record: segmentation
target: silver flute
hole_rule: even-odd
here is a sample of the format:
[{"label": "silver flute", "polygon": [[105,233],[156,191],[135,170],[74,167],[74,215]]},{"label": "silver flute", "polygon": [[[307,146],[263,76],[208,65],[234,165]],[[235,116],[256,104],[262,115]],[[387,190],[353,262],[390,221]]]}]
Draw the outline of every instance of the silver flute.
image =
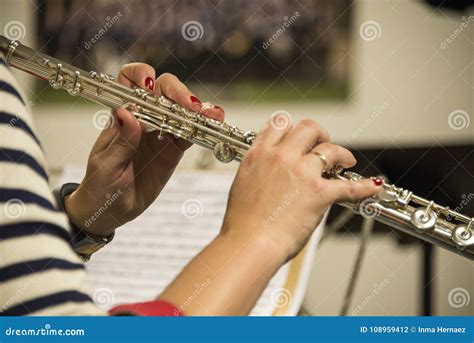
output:
[{"label": "silver flute", "polygon": [[[143,124],[147,131],[157,131],[158,139],[162,139],[166,133],[179,137],[213,151],[215,157],[220,161],[225,163],[235,160],[240,161],[255,140],[256,132],[244,131],[236,127],[206,117],[200,113],[190,111],[162,96],[158,97],[141,88],[130,88],[116,82],[112,76],[104,73],[86,72],[64,62],[36,51],[15,41],[0,35],[0,50],[6,57],[6,62],[10,65],[49,82],[53,88],[66,90],[71,96],[80,96],[102,105],[112,108],[126,107]],[[474,219],[437,204],[391,184],[385,183],[380,191],[374,196],[359,202],[343,202],[339,204],[365,217],[369,217],[396,229],[474,260]],[[357,181],[363,177],[355,173],[337,168],[333,168],[322,173],[325,178]]]}]

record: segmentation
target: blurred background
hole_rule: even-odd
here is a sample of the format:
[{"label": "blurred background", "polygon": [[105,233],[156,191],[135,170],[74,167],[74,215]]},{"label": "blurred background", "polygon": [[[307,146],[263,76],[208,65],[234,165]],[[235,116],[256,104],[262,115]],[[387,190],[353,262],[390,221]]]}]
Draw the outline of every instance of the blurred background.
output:
[{"label": "blurred background", "polygon": [[[73,62],[84,69],[104,68],[115,74],[123,63],[132,60],[139,60],[155,66],[157,73],[170,72],[184,80],[204,97],[211,98],[217,102],[230,99],[260,102],[278,99],[285,100],[313,100],[319,98],[342,98],[346,95],[347,63],[341,60],[348,45],[351,13],[348,0],[334,2],[324,1],[313,1],[307,3],[303,14],[301,5],[294,1],[276,1],[261,3],[253,1],[147,1],[139,0],[118,2],[88,1],[50,1],[38,2],[38,10],[45,14],[39,17],[39,40],[45,52]],[[275,33],[277,37],[273,43],[268,41]]]},{"label": "blurred background", "polygon": [[[474,10],[469,1],[359,0],[274,0],[262,1],[238,0],[164,1],[126,0],[117,1],[95,0],[2,0],[0,15],[2,33],[87,70],[96,70],[115,75],[123,64],[138,61],[149,63],[159,73],[168,72],[175,74],[192,89],[201,100],[208,100],[224,108],[228,122],[243,128],[257,130],[270,115],[277,111],[287,111],[295,121],[307,117],[315,119],[328,129],[333,141],[352,149],[359,161],[356,170],[366,175],[384,175],[398,185],[469,215],[474,214],[474,126],[472,122],[474,74],[473,57]],[[474,293],[473,261],[411,239],[377,224],[355,291],[353,306],[363,305],[356,315],[468,315],[474,313],[471,300],[462,306],[453,306],[448,297],[454,289],[463,288],[469,297]],[[16,73],[31,102],[31,109],[56,182],[65,165],[85,165],[90,148],[99,132],[93,125],[93,116],[100,107],[56,91],[24,74]],[[312,315],[338,315],[359,242],[360,218],[350,221],[321,245],[317,252],[302,313]],[[206,151],[193,147],[182,162],[181,169],[203,169],[236,170],[237,164],[222,165],[212,161]],[[329,216],[329,223],[341,213],[335,206]],[[387,283],[374,294],[374,284]]]}]

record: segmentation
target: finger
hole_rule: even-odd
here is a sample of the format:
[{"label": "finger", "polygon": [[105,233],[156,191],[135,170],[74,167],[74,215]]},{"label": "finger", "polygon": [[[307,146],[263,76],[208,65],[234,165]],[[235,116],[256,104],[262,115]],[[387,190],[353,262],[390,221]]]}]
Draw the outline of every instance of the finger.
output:
[{"label": "finger", "polygon": [[[350,168],[356,165],[357,161],[351,152],[345,148],[335,144],[329,143],[321,143],[314,148],[311,152],[304,156],[305,159],[312,159],[314,167],[321,172],[325,169],[329,169],[335,166],[346,168]],[[324,159],[326,162],[325,164]]]},{"label": "finger", "polygon": [[172,139],[175,137],[172,137],[170,145],[171,144],[173,145],[172,149],[182,154],[182,153],[193,145],[193,143],[183,139]]},{"label": "finger", "polygon": [[281,142],[283,138],[293,127],[291,117],[285,112],[278,113],[272,115],[257,135],[255,143],[261,144],[268,147],[275,145]]},{"label": "finger", "polygon": [[165,134],[162,140],[158,140],[157,136],[155,131],[152,132],[147,132],[142,135],[142,140],[141,145],[148,147],[158,155],[162,165],[168,163],[168,165],[177,165],[177,164],[185,151],[187,149],[193,144],[183,139],[178,139],[173,136],[169,134]]},{"label": "finger", "polygon": [[224,110],[220,107],[212,104],[210,102],[206,102],[202,104],[202,106],[201,113],[211,118],[219,121],[222,122],[224,121],[225,114]]},{"label": "finger", "polygon": [[128,87],[132,87],[137,86],[141,88],[146,89],[152,92],[155,90],[155,79],[156,75],[155,71],[153,67],[147,64],[141,63],[131,63],[123,66],[119,73],[116,81]]},{"label": "finger", "polygon": [[[208,102],[206,102],[202,104],[201,113],[208,117],[216,120],[222,122],[224,121],[225,114],[224,110],[220,107],[212,104]],[[193,144],[190,142],[186,141],[182,139],[179,139],[174,142],[176,147],[182,151],[183,151],[189,148]]]},{"label": "finger", "polygon": [[108,156],[108,160],[111,168],[118,168],[127,165],[133,157],[136,152],[141,140],[142,132],[141,126],[137,119],[127,110],[122,108],[115,110],[116,125],[118,131],[114,138],[104,152]]},{"label": "finger", "polygon": [[156,89],[155,93],[159,95],[163,95],[173,101],[177,103],[187,109],[196,112],[200,112],[202,107],[202,103],[176,76],[168,73],[164,73],[157,78],[156,83]]},{"label": "finger", "polygon": [[[202,113],[202,114],[211,118],[223,122],[225,114],[223,108],[207,103],[203,104],[176,76],[168,73],[163,73],[156,81],[156,87],[155,94],[164,96],[175,102],[189,110]],[[192,143],[179,139],[174,139],[173,142],[179,150],[183,151],[189,148],[192,144]]]},{"label": "finger", "polygon": [[325,142],[329,142],[329,135],[326,130],[322,127],[316,122],[312,120],[308,119],[303,119],[298,123],[292,131],[287,134],[284,140],[283,144],[290,146],[297,149],[301,156],[307,153],[317,144]]},{"label": "finger", "polygon": [[118,134],[119,130],[118,126],[114,124],[116,124],[116,119],[115,115],[111,111],[110,117],[107,123],[99,135],[91,150],[91,154],[98,153],[106,149],[110,144],[117,134]]},{"label": "finger", "polygon": [[331,203],[336,202],[346,201],[355,202],[372,196],[378,192],[382,188],[382,184],[378,185],[371,179],[363,179],[359,181],[339,180],[325,180],[328,184],[326,189],[327,191],[326,193]]}]

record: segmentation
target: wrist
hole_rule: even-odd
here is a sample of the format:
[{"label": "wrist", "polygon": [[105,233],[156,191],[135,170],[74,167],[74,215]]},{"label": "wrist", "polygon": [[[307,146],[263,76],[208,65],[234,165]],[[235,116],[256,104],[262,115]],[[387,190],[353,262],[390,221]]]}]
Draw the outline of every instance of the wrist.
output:
[{"label": "wrist", "polygon": [[65,196],[64,203],[65,211],[70,220],[74,225],[85,233],[97,236],[107,237],[114,233],[116,227],[109,226],[104,223],[103,220],[99,223],[94,215],[90,215],[95,211],[92,211],[87,208],[87,204],[91,204],[90,200],[84,199],[81,194],[80,187],[75,191],[66,197]]},{"label": "wrist", "polygon": [[288,250],[267,234],[259,230],[250,232],[242,230],[222,230],[217,239],[230,251],[235,251],[233,252],[244,250],[250,255],[253,255],[260,262],[262,262],[269,266],[273,266],[277,269],[287,262],[289,255]]},{"label": "wrist", "polygon": [[86,231],[76,224],[81,222],[79,214],[82,208],[80,201],[76,207],[76,202],[71,200],[77,198],[75,197],[69,199],[70,195],[77,191],[79,184],[73,183],[66,183],[53,191],[53,194],[56,199],[59,208],[67,214],[70,223],[71,231],[71,239],[70,241],[74,250],[84,261],[88,261],[93,253],[100,249],[110,242],[113,238],[114,234],[113,232],[106,236],[96,235]]},{"label": "wrist", "polygon": [[[177,277],[158,298],[173,304],[186,304],[186,308],[181,308],[186,315],[211,315],[215,316],[230,315],[247,315],[251,310],[269,282],[284,262],[285,258],[266,240],[261,235],[243,235],[236,231],[222,231],[206,248],[187,265]],[[197,280],[205,280],[208,286],[204,292],[196,292],[195,285]],[[189,302],[189,294],[196,294],[195,301]]]}]

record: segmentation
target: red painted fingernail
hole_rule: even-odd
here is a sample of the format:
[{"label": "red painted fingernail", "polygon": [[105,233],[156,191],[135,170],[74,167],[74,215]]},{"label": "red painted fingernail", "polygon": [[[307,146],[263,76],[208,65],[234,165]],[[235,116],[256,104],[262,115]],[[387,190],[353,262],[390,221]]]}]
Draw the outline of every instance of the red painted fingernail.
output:
[{"label": "red painted fingernail", "polygon": [[117,120],[120,126],[123,127],[123,120],[119,117],[117,117]]},{"label": "red painted fingernail", "polygon": [[151,91],[155,90],[154,89],[154,82],[153,78],[149,77],[148,76],[145,80],[145,86]]},{"label": "red painted fingernail", "polygon": [[372,179],[373,183],[377,186],[381,186],[384,182],[383,179],[379,178],[380,177],[376,177]]},{"label": "red painted fingernail", "polygon": [[196,97],[192,95],[193,96],[190,96],[191,101],[194,103],[196,103],[202,105],[202,102]]},{"label": "red painted fingernail", "polygon": [[213,108],[218,110],[222,110],[220,111],[224,112],[224,109],[219,106],[215,105],[213,105]]}]

